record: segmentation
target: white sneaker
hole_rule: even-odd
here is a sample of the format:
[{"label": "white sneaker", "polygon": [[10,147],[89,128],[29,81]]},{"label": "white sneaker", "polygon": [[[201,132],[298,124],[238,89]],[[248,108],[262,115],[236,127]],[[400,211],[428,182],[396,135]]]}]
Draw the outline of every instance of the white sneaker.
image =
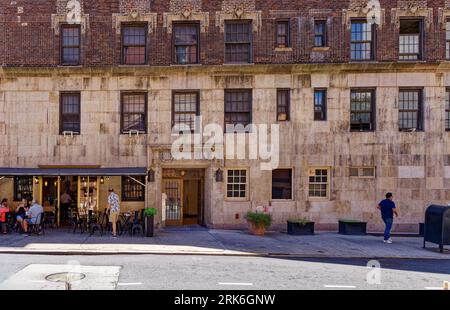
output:
[{"label": "white sneaker", "polygon": [[388,244],[392,244],[394,242],[390,239],[386,240],[383,241],[383,242]]}]

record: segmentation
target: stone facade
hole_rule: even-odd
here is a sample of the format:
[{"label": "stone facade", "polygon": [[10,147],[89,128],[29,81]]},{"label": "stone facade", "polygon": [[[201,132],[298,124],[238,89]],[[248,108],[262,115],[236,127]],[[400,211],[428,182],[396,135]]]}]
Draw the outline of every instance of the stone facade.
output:
[{"label": "stone facade", "polygon": [[[445,61],[445,31],[441,24],[449,6],[442,1],[380,1],[384,12],[384,23],[377,33],[377,60],[370,63],[349,63],[349,31],[346,24],[346,14],[364,5],[364,1],[188,1],[188,7],[208,25],[200,34],[200,66],[172,66],[172,39],[167,17],[182,21],[183,1],[153,1],[103,0],[82,2],[83,15],[89,16],[81,47],[81,67],[59,67],[59,34],[52,30],[52,15],[62,15],[61,1],[0,1],[0,70],[0,167],[22,167],[33,168],[44,165],[100,165],[104,167],[149,167],[156,172],[155,182],[147,183],[147,206],[161,209],[163,169],[205,169],[204,200],[205,223],[210,227],[225,228],[246,228],[244,216],[249,209],[272,202],[275,227],[284,227],[285,220],[295,217],[305,217],[316,221],[320,229],[335,229],[338,218],[368,220],[370,229],[380,229],[382,223],[374,207],[387,191],[393,191],[401,212],[396,229],[411,231],[423,220],[425,206],[432,203],[447,204],[450,200],[450,154],[449,133],[445,131],[445,89],[450,86],[450,67]],[[276,123],[276,89],[291,89],[291,120],[280,124],[281,152],[280,167],[293,169],[294,200],[271,201],[272,187],[271,172],[259,170],[260,162],[248,160],[204,161],[174,161],[163,156],[174,140],[171,134],[172,90],[200,90],[200,110],[204,123],[224,124],[224,89],[253,89],[253,124]],[[258,25],[253,32],[253,64],[236,66],[224,64],[224,34],[221,26],[222,18],[231,18],[237,9],[243,10],[242,14]],[[398,32],[395,19],[412,5],[428,21],[424,45],[424,61],[420,63],[398,63]],[[120,66],[120,33],[115,25],[134,20],[153,23],[149,32],[148,65],[134,67]],[[132,136],[120,134],[120,94],[124,91],[142,91],[148,93],[147,135]],[[398,91],[404,87],[424,88],[424,132],[398,132]],[[376,88],[376,132],[350,132],[350,90],[356,88]],[[81,92],[81,134],[73,137],[59,135],[59,94],[66,91]],[[249,173],[248,200],[230,201],[225,198],[225,182],[215,182],[215,170],[232,167],[247,168]],[[309,172],[312,167],[330,168],[329,198],[320,200],[308,198]],[[313,51],[312,24],[314,17],[326,18],[329,35],[329,50]],[[275,23],[278,18],[289,18],[291,25],[291,49],[282,51],[275,50]],[[328,119],[324,122],[314,122],[313,95],[316,88],[327,88]],[[349,176],[349,167],[375,167],[375,178],[354,178]],[[10,184],[0,179],[0,194],[10,196]],[[157,223],[164,225],[161,211]]]}]

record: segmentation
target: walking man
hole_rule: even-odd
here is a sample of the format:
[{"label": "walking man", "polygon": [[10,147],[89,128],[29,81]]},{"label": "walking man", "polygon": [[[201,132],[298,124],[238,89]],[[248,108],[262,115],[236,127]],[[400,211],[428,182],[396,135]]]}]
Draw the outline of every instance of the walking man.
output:
[{"label": "walking man", "polygon": [[393,194],[391,193],[387,193],[386,195],[386,199],[380,202],[377,208],[381,211],[381,215],[384,222],[386,226],[385,228],[384,237],[384,243],[392,244],[392,240],[390,236],[393,224],[394,218],[394,214],[397,218],[399,216],[398,215],[395,203],[393,201]]},{"label": "walking man", "polygon": [[110,211],[109,220],[112,224],[112,228],[113,232],[112,233],[113,237],[117,237],[117,222],[119,218],[120,212],[119,196],[115,193],[113,188],[111,186],[109,189],[108,206],[109,204],[108,210]]}]

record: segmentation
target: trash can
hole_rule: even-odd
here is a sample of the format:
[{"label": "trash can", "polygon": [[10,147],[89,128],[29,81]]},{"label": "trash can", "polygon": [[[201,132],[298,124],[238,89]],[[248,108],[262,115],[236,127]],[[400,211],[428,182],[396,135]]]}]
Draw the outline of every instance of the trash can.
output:
[{"label": "trash can", "polygon": [[439,245],[440,252],[443,253],[445,245],[450,245],[450,206],[444,206],[432,205],[426,210],[425,219],[424,246],[425,249],[427,241]]}]

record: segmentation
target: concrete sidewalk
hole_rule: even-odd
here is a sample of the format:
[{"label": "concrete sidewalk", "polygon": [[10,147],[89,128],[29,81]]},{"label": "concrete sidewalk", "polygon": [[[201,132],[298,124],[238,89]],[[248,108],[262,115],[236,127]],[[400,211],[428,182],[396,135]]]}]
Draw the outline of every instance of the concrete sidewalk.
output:
[{"label": "concrete sidewalk", "polygon": [[30,236],[14,234],[6,235],[0,235],[0,253],[48,254],[59,255],[83,254],[88,255],[117,254],[163,254],[186,255],[218,255],[241,256],[284,256],[301,257],[392,258],[431,259],[450,259],[450,250],[447,248],[444,254],[439,253],[437,245],[429,244],[427,249],[422,248],[423,239],[416,237],[402,237],[394,238],[394,244],[383,244],[382,238],[374,236],[344,236],[336,233],[320,232],[314,236],[291,236],[284,233],[270,232],[264,237],[253,236],[244,231],[211,230],[205,229],[167,229],[160,232],[153,238],[123,236],[116,238],[106,235],[73,234],[63,230],[47,230],[44,236]]}]

